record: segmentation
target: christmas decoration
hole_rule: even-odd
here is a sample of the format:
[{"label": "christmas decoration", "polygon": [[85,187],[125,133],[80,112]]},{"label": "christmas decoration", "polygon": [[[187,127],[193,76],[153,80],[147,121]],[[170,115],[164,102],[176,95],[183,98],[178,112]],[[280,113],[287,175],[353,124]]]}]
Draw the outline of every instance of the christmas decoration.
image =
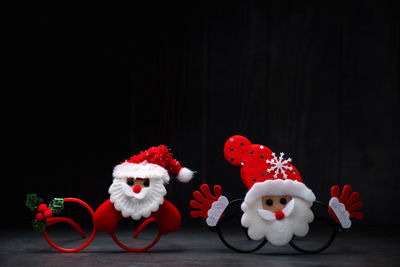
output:
[{"label": "christmas decoration", "polygon": [[[63,252],[76,252],[81,250],[91,243],[97,231],[105,232],[109,234],[117,245],[126,250],[133,252],[138,252],[147,250],[154,246],[160,239],[162,235],[177,231],[180,226],[181,220],[180,214],[174,205],[164,198],[167,192],[164,185],[170,181],[170,175],[174,175],[180,182],[187,182],[192,179],[194,172],[181,166],[179,162],[174,159],[166,146],[162,145],[158,147],[153,147],[132,157],[116,166],[113,171],[113,181],[109,189],[110,197],[94,212],[88,204],[81,200],[74,198],[56,198],[51,201],[48,206],[35,194],[28,194],[26,204],[32,211],[37,211],[36,218],[31,222],[36,232],[43,232],[46,241],[53,247]],[[79,247],[71,249],[62,248],[51,241],[45,228],[57,223],[64,222],[75,228],[85,239],[85,233],[78,224],[69,218],[52,216],[60,213],[67,202],[77,203],[85,207],[93,217],[93,228],[92,233],[87,241]],[[123,217],[135,220],[145,219],[133,234],[135,239],[149,223],[156,222],[158,229],[158,234],[150,244],[141,248],[131,248],[119,241],[116,235],[117,224]]]},{"label": "christmas decoration", "polygon": [[[208,185],[204,184],[200,187],[202,193],[196,190],[193,194],[194,200],[190,201],[190,206],[194,209],[191,213],[192,218],[203,217],[210,229],[217,232],[222,242],[229,248],[238,252],[252,252],[261,248],[267,241],[273,245],[280,246],[289,244],[298,251],[305,253],[317,253],[322,251],[330,245],[338,231],[351,226],[351,218],[362,219],[362,213],[358,211],[362,206],[357,192],[352,193],[352,187],[348,185],[344,186],[342,194],[339,198],[339,186],[333,186],[331,190],[331,199],[328,207],[316,200],[314,193],[305,185],[299,172],[292,163],[292,158],[284,159],[284,152],[279,153],[279,157],[264,145],[253,144],[246,138],[238,134],[227,139],[224,148],[225,159],[231,164],[240,167],[241,178],[248,191],[243,199],[237,199],[230,202],[222,193],[222,188],[218,185],[214,186],[215,197],[211,193]],[[251,240],[257,241],[255,246],[247,248],[236,247],[225,239],[223,229],[229,220],[235,219],[235,215],[230,214],[230,210],[240,203],[241,213],[240,222],[247,236]],[[306,236],[309,231],[309,224],[315,221],[322,222],[327,228],[327,234],[331,236],[326,243],[314,248],[303,248],[297,243],[297,239]],[[331,219],[313,215],[312,204],[325,207],[329,212]]]},{"label": "christmas decoration", "polygon": [[33,211],[37,211],[35,218],[31,222],[34,230],[39,233],[42,233],[46,227],[48,223],[48,219],[54,214],[59,214],[63,210],[64,206],[64,200],[59,198],[54,198],[50,203],[48,208],[46,204],[43,204],[43,199],[35,194],[28,194],[26,200],[25,205]]}]

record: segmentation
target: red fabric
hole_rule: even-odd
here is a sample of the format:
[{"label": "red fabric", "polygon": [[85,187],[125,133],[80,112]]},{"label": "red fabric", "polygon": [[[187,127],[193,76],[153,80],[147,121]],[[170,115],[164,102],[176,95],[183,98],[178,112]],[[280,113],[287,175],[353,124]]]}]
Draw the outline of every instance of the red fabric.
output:
[{"label": "red fabric", "polygon": [[[277,178],[274,178],[274,171],[268,172],[268,170],[273,166],[265,161],[273,159],[272,151],[266,146],[257,144],[253,144],[246,138],[240,135],[236,135],[229,138],[226,142],[224,148],[224,154],[227,161],[232,165],[241,167],[241,176],[245,186],[249,189],[257,182],[262,182],[266,180],[279,179],[284,179],[283,174],[279,173]],[[285,170],[288,179],[294,180],[302,182],[302,179],[297,169],[288,161],[287,166],[293,168],[293,171]],[[275,156],[279,158],[279,154],[277,152]]]},{"label": "red fabric", "polygon": [[153,216],[155,220],[158,225],[159,231],[162,235],[164,235],[170,232],[174,232],[178,230],[180,226],[181,222],[181,216],[179,212],[175,206],[171,203],[168,200],[164,199],[164,203],[161,205],[157,211],[152,213],[152,218]]},{"label": "red fabric", "polygon": [[[168,200],[164,199],[164,203],[160,206],[158,210],[151,215],[155,220],[158,226],[160,233],[164,235],[170,232],[174,232],[178,230],[180,226],[181,222],[181,216],[179,212],[173,204],[171,204]],[[113,204],[108,199],[97,209],[93,217],[94,224],[97,231],[105,232],[109,234],[115,233],[118,223],[122,217],[121,213],[115,209]]]},{"label": "red fabric", "polygon": [[170,174],[174,175],[178,175],[182,167],[178,161],[174,159],[168,149],[165,145],[163,145],[156,147],[152,147],[145,151],[133,156],[125,162],[134,163],[141,163],[146,160],[149,163],[156,164],[166,169]]},{"label": "red fabric", "polygon": [[97,231],[105,232],[109,234],[111,234],[115,232],[118,224],[122,216],[120,212],[115,209],[113,203],[110,202],[110,200],[106,200],[102,205],[101,204],[94,214],[93,218],[93,222],[95,227]]}]

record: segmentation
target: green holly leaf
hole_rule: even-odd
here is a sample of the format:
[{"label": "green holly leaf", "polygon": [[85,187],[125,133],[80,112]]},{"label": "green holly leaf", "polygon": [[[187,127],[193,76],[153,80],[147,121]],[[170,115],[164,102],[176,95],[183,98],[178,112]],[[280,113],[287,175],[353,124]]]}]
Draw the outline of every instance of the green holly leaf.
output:
[{"label": "green holly leaf", "polygon": [[64,206],[64,199],[62,198],[55,198],[50,202],[49,207],[49,208],[54,214],[58,214],[63,210]]},{"label": "green holly leaf", "polygon": [[32,221],[32,225],[35,232],[40,233],[42,233],[43,232],[47,225],[47,220],[38,221],[37,219],[33,219]]},{"label": "green holly leaf", "polygon": [[36,194],[27,194],[27,196],[26,200],[25,205],[33,211],[37,210],[38,206],[43,203],[43,199],[41,198]]}]

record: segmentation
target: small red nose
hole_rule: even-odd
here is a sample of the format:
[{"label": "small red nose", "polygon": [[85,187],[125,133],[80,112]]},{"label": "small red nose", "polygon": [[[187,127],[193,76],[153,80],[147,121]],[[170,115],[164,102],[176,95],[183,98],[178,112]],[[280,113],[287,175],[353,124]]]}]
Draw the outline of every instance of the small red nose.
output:
[{"label": "small red nose", "polygon": [[135,185],[133,188],[133,192],[136,193],[140,193],[141,189],[142,188],[138,185]]},{"label": "small red nose", "polygon": [[275,216],[277,220],[280,220],[284,218],[285,216],[285,214],[281,211],[279,211],[275,213]]}]

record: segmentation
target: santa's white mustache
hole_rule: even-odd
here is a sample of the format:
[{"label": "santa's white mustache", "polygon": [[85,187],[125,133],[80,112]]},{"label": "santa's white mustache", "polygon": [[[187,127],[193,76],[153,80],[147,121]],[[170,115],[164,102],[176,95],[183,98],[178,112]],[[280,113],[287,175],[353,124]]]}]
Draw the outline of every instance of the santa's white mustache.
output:
[{"label": "santa's white mustache", "polygon": [[127,186],[123,186],[122,189],[124,193],[126,196],[135,198],[141,200],[139,199],[143,199],[146,196],[149,191],[149,188],[142,188],[139,193],[137,193],[133,192],[132,188],[131,188]]},{"label": "santa's white mustache", "polygon": [[276,215],[279,213],[283,213],[284,217],[280,218],[281,219],[282,219],[289,216],[292,212],[294,208],[295,204],[295,199],[291,199],[293,200],[289,201],[285,208],[280,211],[276,212],[272,212],[268,210],[260,209],[257,210],[259,216],[265,220],[270,221],[278,220],[279,216]]}]

